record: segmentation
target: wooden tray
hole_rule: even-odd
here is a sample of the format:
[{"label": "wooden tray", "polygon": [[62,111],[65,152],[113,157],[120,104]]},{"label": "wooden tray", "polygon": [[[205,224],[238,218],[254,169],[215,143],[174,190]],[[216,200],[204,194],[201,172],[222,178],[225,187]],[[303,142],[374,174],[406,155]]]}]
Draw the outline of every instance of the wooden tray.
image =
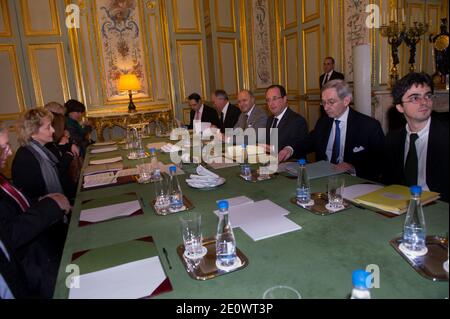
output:
[{"label": "wooden tray", "polygon": [[187,197],[184,195],[183,196],[183,201],[185,208],[185,209],[173,212],[169,211],[164,213],[160,212],[159,212],[155,209],[155,205],[156,199],[153,199],[150,204],[154,211],[156,215],[160,216],[164,216],[172,214],[181,212],[188,211],[194,208],[195,207],[188,197],[187,199]]}]

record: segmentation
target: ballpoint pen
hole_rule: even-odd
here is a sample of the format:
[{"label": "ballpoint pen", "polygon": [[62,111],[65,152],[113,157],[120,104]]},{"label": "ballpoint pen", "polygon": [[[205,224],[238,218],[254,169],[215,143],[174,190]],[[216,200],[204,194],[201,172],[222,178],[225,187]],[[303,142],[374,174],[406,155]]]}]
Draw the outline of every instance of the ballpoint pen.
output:
[{"label": "ballpoint pen", "polygon": [[171,263],[170,262],[167,251],[164,247],[163,250],[163,252],[165,256],[167,262],[169,266],[169,269],[172,269]]}]

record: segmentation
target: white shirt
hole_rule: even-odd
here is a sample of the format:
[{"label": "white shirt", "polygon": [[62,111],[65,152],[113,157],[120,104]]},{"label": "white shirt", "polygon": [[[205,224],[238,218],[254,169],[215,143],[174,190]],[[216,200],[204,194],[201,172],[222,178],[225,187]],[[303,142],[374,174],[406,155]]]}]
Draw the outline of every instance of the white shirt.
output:
[{"label": "white shirt", "polygon": [[[276,126],[277,128],[281,120],[286,112],[288,108],[289,107],[286,107],[283,112],[282,112],[277,116],[273,117],[275,118],[279,119],[278,120],[276,124]],[[272,126],[270,129],[270,134],[272,131]]]},{"label": "white shirt", "polygon": [[418,133],[418,138],[415,143],[416,147],[418,162],[418,185],[422,187],[425,190],[429,190],[429,189],[426,183],[426,172],[427,156],[428,142],[429,132],[431,121],[431,116],[427,122],[424,128],[418,132],[412,132],[409,128],[408,124],[406,124],[406,129],[407,133],[405,143],[404,163],[405,163],[409,150],[410,138],[410,134],[414,133]]},{"label": "white shirt", "polygon": [[339,164],[343,162],[345,148],[346,134],[347,123],[348,121],[349,108],[348,106],[345,112],[338,118],[333,119],[333,123],[332,128],[330,133],[326,150],[326,154],[329,162],[331,161],[333,146],[335,138],[336,126],[335,120],[339,120],[340,136],[340,148],[337,160]]},{"label": "white shirt", "polygon": [[323,80],[322,85],[326,84],[325,83],[326,78],[328,81],[329,81],[332,74],[334,70],[329,71],[331,72],[325,74]]},{"label": "white shirt", "polygon": [[[198,111],[200,120],[198,121],[201,121],[203,109],[204,107],[203,103],[202,105]],[[194,113],[194,119],[195,121],[195,117],[196,113]]]},{"label": "white shirt", "polygon": [[222,110],[223,118],[225,121],[227,110],[228,110],[229,102],[227,102],[227,103]]},{"label": "white shirt", "polygon": [[[3,299],[14,299],[14,296],[11,291],[8,285],[1,274],[0,275],[0,298]],[[6,249],[1,240],[0,241],[0,249],[4,255],[5,255],[8,260],[9,261],[10,261],[10,257]]]}]

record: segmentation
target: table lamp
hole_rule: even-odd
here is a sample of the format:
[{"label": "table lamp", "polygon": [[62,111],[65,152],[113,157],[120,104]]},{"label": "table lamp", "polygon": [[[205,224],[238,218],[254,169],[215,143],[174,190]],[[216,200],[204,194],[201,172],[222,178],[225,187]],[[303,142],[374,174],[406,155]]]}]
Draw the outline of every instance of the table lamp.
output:
[{"label": "table lamp", "polygon": [[132,97],[133,90],[134,92],[139,91],[141,88],[140,82],[136,75],[134,74],[124,74],[120,76],[118,83],[118,90],[121,91],[128,91],[129,99],[130,101],[128,107],[128,111],[129,113],[136,112],[136,107],[133,102]]}]

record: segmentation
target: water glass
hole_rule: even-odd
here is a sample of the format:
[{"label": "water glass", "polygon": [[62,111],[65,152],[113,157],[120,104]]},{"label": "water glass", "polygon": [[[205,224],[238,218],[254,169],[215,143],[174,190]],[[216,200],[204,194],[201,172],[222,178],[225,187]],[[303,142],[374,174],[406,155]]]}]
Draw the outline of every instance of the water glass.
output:
[{"label": "water glass", "polygon": [[339,209],[343,207],[343,198],[344,182],[344,178],[341,176],[330,176],[328,179],[327,189],[328,199],[328,203],[331,209]]},{"label": "water glass", "polygon": [[139,178],[138,182],[141,183],[147,183],[151,181],[153,169],[152,171],[152,164],[150,163],[145,163],[144,159],[143,158],[137,166],[139,175]]},{"label": "water glass", "polygon": [[180,217],[182,237],[185,250],[185,254],[191,258],[195,258],[195,256],[201,256],[203,251],[202,242],[201,219],[201,215],[198,213],[188,213]]},{"label": "water glass", "polygon": [[279,285],[270,288],[264,292],[263,297],[263,299],[300,299],[302,298],[300,294],[297,290],[293,288],[288,286]]}]

